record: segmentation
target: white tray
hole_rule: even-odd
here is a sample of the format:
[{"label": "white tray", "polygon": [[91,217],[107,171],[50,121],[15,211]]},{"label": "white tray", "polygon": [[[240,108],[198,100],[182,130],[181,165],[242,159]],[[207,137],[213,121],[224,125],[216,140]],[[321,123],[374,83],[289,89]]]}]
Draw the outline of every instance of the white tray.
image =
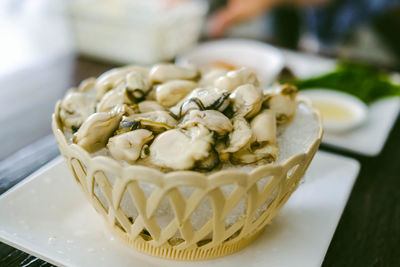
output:
[{"label": "white tray", "polygon": [[[325,132],[323,138],[322,142],[331,145],[347,150],[356,152],[370,156],[375,156],[379,154],[383,148],[385,143],[398,115],[400,108],[400,98],[396,97],[394,98],[389,98],[376,101],[369,105],[367,120],[364,124],[357,128],[345,133],[336,134]],[[329,72],[335,69],[336,64],[335,60],[307,54],[302,54],[284,50],[283,52],[287,66],[300,78],[307,78]]]},{"label": "white tray", "polygon": [[[0,197],[0,241],[4,242],[57,265],[82,266],[204,266],[205,262],[177,262],[151,257],[137,252],[122,241],[112,236],[100,217],[88,203],[78,187],[62,159],[57,158]],[[320,266],[322,262],[359,170],[359,163],[352,159],[324,152],[318,152],[310,166],[304,181],[277,216],[256,241],[244,249],[232,255],[206,262],[215,266],[293,266]]]}]

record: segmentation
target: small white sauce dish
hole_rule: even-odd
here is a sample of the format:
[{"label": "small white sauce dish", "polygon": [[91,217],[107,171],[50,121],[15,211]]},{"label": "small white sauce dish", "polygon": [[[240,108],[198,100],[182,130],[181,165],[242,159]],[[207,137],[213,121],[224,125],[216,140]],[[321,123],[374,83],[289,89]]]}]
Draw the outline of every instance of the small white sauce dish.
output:
[{"label": "small white sauce dish", "polygon": [[328,89],[319,88],[317,89],[309,89],[300,91],[300,95],[308,98],[312,101],[312,105],[319,110],[322,116],[324,128],[325,131],[331,133],[340,133],[348,131],[360,126],[366,121],[368,113],[368,108],[366,104],[359,99],[349,94],[344,93]]}]

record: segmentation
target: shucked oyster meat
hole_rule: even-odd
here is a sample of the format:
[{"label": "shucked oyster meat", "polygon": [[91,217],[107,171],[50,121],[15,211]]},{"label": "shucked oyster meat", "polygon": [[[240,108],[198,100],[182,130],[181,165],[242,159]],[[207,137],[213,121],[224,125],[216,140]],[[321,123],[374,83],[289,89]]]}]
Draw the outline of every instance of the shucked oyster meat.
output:
[{"label": "shucked oyster meat", "polygon": [[256,115],[260,111],[262,103],[263,97],[261,90],[257,88],[252,84],[246,84],[238,87],[234,90],[230,96],[232,103],[232,107],[234,112],[236,116],[242,116],[248,119]]},{"label": "shucked oyster meat", "polygon": [[172,80],[160,85],[156,88],[155,96],[157,101],[162,105],[167,107],[172,106],[176,104],[194,89],[195,89],[198,84],[192,81],[182,80]]},{"label": "shucked oyster meat", "polygon": [[109,112],[102,112],[93,114],[86,120],[75,134],[73,140],[77,144],[89,152],[95,152],[105,146],[109,138],[118,127],[120,120],[122,116],[121,112],[118,106]]},{"label": "shucked oyster meat", "polygon": [[258,114],[251,122],[251,129],[255,137],[257,142],[260,144],[266,143],[275,144],[276,142],[276,121],[275,112],[271,110],[264,110],[264,111]]},{"label": "shucked oyster meat", "polygon": [[230,71],[223,76],[222,76],[214,81],[214,86],[228,91],[229,92],[231,92],[241,85],[246,84],[252,84],[257,87],[259,87],[259,82],[257,77],[255,73],[251,71],[247,68],[241,68],[241,69]]},{"label": "shucked oyster meat", "polygon": [[220,68],[210,68],[200,71],[191,66],[180,66],[172,64],[157,64],[150,68],[131,66],[115,69],[105,73],[96,79],[89,79],[81,83],[78,88],[68,92],[60,106],[60,120],[64,127],[64,131],[74,133],[72,141],[91,153],[106,148],[114,159],[125,163],[152,166],[163,171],[184,170],[210,171],[230,161],[231,164],[265,164],[275,160],[278,152],[277,137],[278,128],[281,124],[288,123],[295,116],[297,88],[291,85],[283,85],[263,91],[255,73],[245,67],[230,71]]},{"label": "shucked oyster meat", "polygon": [[214,68],[205,70],[202,72],[202,76],[199,82],[199,86],[203,87],[212,86],[214,85],[215,80],[224,75],[228,72],[226,69],[220,68]]},{"label": "shucked oyster meat", "polygon": [[151,131],[143,129],[138,129],[132,131],[121,134],[110,138],[107,144],[107,148],[108,148],[111,154],[115,159],[120,160],[126,161],[126,162],[131,164],[135,163],[137,159],[141,156],[143,149],[146,143],[153,139],[153,134]]},{"label": "shucked oyster meat", "polygon": [[172,64],[157,64],[151,68],[149,75],[149,78],[152,83],[160,83],[167,82],[167,81],[180,79],[181,80],[191,80],[195,79],[198,75],[198,70],[192,67],[187,67],[179,66]]},{"label": "shucked oyster meat", "polygon": [[233,153],[238,151],[244,147],[249,143],[253,136],[253,133],[248,122],[242,117],[236,117],[232,119],[233,125],[233,131],[229,134],[229,138],[228,145],[222,152],[229,153]]},{"label": "shucked oyster meat", "polygon": [[232,154],[232,162],[237,163],[246,164],[255,163],[261,160],[265,162],[269,162],[274,161],[277,155],[278,149],[276,142],[276,120],[274,112],[270,110],[265,110],[256,116],[251,122],[251,126],[252,136],[249,140],[246,145],[236,152]]},{"label": "shucked oyster meat", "polygon": [[153,111],[151,112],[134,114],[129,116],[129,117],[124,118],[124,121],[136,121],[140,122],[141,126],[144,127],[150,128],[153,132],[161,132],[167,130],[172,129],[177,125],[177,121],[166,111]]},{"label": "shucked oyster meat", "polygon": [[75,130],[79,128],[82,124],[91,114],[95,112],[96,105],[95,96],[83,92],[69,91],[61,103],[60,118],[64,126],[70,129]]},{"label": "shucked oyster meat", "polygon": [[213,139],[212,138],[212,133],[203,126],[199,125],[199,126],[192,127],[185,131],[180,129],[174,129],[165,132],[156,137],[150,148],[150,154],[149,159],[151,164],[155,165],[162,168],[181,170],[190,169],[194,167],[197,162],[207,158],[210,154],[211,147]]},{"label": "shucked oyster meat", "polygon": [[100,102],[97,105],[97,111],[100,112],[107,112],[114,108],[116,105],[125,104],[134,104],[131,100],[128,95],[129,94],[125,88],[120,86],[119,88],[112,90],[108,91],[102,98]]},{"label": "shucked oyster meat", "polygon": [[284,84],[284,85],[273,88],[267,91],[264,97],[264,101],[263,103],[267,109],[273,110],[275,112],[277,121],[279,123],[284,123],[292,119],[295,115],[297,105],[296,101],[296,97],[298,93],[298,88],[292,85]]},{"label": "shucked oyster meat", "polygon": [[129,66],[125,67],[112,69],[106,72],[99,76],[96,82],[97,99],[100,100],[104,95],[108,91],[115,88],[124,82],[128,73],[134,72],[139,73],[145,82],[148,83],[148,77],[149,69],[144,67],[138,66]]},{"label": "shucked oyster meat", "polygon": [[225,90],[214,87],[209,87],[207,88],[197,88],[194,90],[175,106],[170,109],[173,114],[179,118],[183,116],[190,110],[213,110],[224,111],[229,105],[229,93]]},{"label": "shucked oyster meat", "polygon": [[157,102],[155,101],[150,100],[146,100],[138,103],[137,107],[138,111],[138,113],[145,113],[155,111],[164,111],[165,109],[164,107]]},{"label": "shucked oyster meat", "polygon": [[201,124],[210,130],[213,131],[220,136],[223,136],[228,133],[231,132],[233,127],[231,121],[222,113],[218,111],[214,110],[206,110],[202,111],[196,110],[191,110],[187,116],[183,119],[181,127],[183,128],[187,128]]}]

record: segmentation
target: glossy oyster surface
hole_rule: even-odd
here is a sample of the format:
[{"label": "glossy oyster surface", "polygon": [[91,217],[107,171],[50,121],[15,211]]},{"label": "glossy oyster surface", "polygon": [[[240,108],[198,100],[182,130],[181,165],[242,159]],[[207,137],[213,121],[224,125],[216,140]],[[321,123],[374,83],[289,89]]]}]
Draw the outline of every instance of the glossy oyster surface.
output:
[{"label": "glossy oyster surface", "polygon": [[97,105],[97,112],[107,112],[114,108],[116,105],[125,104],[133,104],[133,100],[132,102],[128,95],[129,93],[125,88],[121,87],[117,88],[118,89],[107,91],[109,92],[105,93],[101,100]]},{"label": "glossy oyster surface", "polygon": [[291,85],[280,85],[263,91],[255,74],[246,67],[230,71],[222,68],[210,68],[201,71],[193,67],[170,64],[157,64],[150,68],[131,66],[114,69],[105,73],[98,78],[90,78],[81,83],[78,88],[72,89],[67,93],[60,106],[60,120],[65,134],[73,137],[71,141],[91,153],[106,150],[108,155],[125,164],[136,164],[154,167],[163,171],[184,170],[211,171],[222,168],[224,164],[242,165],[251,164],[266,164],[276,160],[279,150],[278,142],[279,128],[287,126],[295,116],[297,105],[297,88]]},{"label": "glossy oyster surface", "polygon": [[120,120],[122,116],[120,110],[115,109],[110,112],[101,112],[90,115],[75,134],[73,138],[73,142],[77,144],[89,152],[95,152],[100,149],[104,147],[107,143],[109,138],[117,128],[119,124]]},{"label": "glossy oyster surface", "polygon": [[111,137],[108,141],[107,148],[109,149],[110,153],[115,159],[120,160],[126,161],[127,163],[134,164],[139,158],[142,154],[142,151],[146,143],[153,139],[153,134],[151,131],[143,129],[138,129]]},{"label": "glossy oyster surface", "polygon": [[178,122],[166,111],[153,111],[151,112],[134,114],[124,118],[124,121],[135,121],[140,122],[141,126],[146,126],[150,128],[154,131],[161,132],[164,130],[167,130],[172,129],[176,126]]},{"label": "glossy oyster surface", "polygon": [[164,111],[165,109],[164,107],[157,102],[156,101],[148,100],[144,100],[146,101],[139,102],[137,106],[138,112],[139,113],[145,113],[155,111]]},{"label": "glossy oyster surface", "polygon": [[204,127],[200,126],[195,126],[185,131],[181,129],[177,129],[169,130],[156,137],[153,143],[150,147],[150,154],[149,158],[151,163],[158,167],[177,170],[184,170],[193,168],[197,162],[207,158],[210,154],[212,139],[212,133]]},{"label": "glossy oyster surface", "polygon": [[263,104],[266,108],[271,110],[275,112],[278,123],[284,123],[291,120],[295,115],[297,105],[296,101],[296,97],[298,93],[298,89],[292,85],[285,84],[285,85],[275,87],[271,89],[266,91]]},{"label": "glossy oyster surface", "polygon": [[97,78],[95,88],[96,86],[97,98],[99,101],[103,97],[106,92],[115,88],[119,85],[125,82],[128,74],[134,72],[139,73],[146,83],[148,81],[149,69],[145,67],[137,66],[127,66],[125,67],[112,69],[104,73]]},{"label": "glossy oyster surface", "polygon": [[241,85],[246,84],[252,84],[257,87],[260,85],[257,77],[256,74],[247,68],[241,68],[241,69],[229,71],[223,76],[222,76],[214,81],[214,86],[228,91],[229,92],[231,92]]},{"label": "glossy oyster surface", "polygon": [[230,94],[230,98],[232,102],[232,107],[234,112],[236,116],[242,116],[248,119],[253,117],[260,111],[262,104],[263,96],[261,90],[257,88],[252,84],[246,84],[238,87]]},{"label": "glossy oyster surface", "polygon": [[226,149],[223,150],[223,152],[233,153],[239,151],[249,143],[253,136],[253,133],[249,124],[245,118],[241,117],[237,117],[232,120],[233,124],[233,129],[231,133],[229,135],[229,144]]},{"label": "glossy oyster surface", "polygon": [[200,80],[199,81],[199,85],[203,87],[209,86],[213,86],[215,81],[216,80],[222,76],[223,76],[229,71],[223,68],[210,68],[212,69],[207,69],[203,71],[202,70],[202,75]]},{"label": "glossy oyster surface", "polygon": [[172,80],[178,80],[176,79],[185,80],[191,80],[195,79],[198,75],[198,71],[196,68],[192,67],[188,67],[180,66],[172,64],[157,64],[151,68],[149,75],[149,78],[152,83],[163,83]]},{"label": "glossy oyster surface", "polygon": [[86,119],[95,111],[96,105],[95,96],[87,94],[83,92],[79,92],[71,91],[65,97],[61,103],[60,117],[62,122],[65,126],[70,128],[74,130],[79,128]]},{"label": "glossy oyster surface", "polygon": [[157,101],[162,105],[167,107],[172,106],[176,104],[194,89],[197,87],[197,83],[192,81],[182,80],[173,80],[165,82],[156,88],[155,96]]},{"label": "glossy oyster surface", "polygon": [[233,127],[230,119],[220,112],[215,110],[206,110],[202,111],[198,110],[193,110],[182,120],[182,128],[189,128],[196,125],[201,124],[207,128],[211,131],[213,131],[220,136],[223,136],[232,131]]},{"label": "glossy oyster surface", "polygon": [[260,113],[252,120],[250,124],[252,135],[248,143],[236,152],[232,154],[232,159],[234,163],[248,164],[257,162],[261,160],[266,163],[272,162],[276,159],[279,148],[276,144],[276,122],[275,113],[270,110],[265,110]]},{"label": "glossy oyster surface", "polygon": [[173,114],[179,118],[183,116],[190,110],[217,110],[223,112],[229,105],[229,94],[226,90],[215,87],[208,87],[206,88],[197,88],[194,90],[175,106],[170,109]]}]

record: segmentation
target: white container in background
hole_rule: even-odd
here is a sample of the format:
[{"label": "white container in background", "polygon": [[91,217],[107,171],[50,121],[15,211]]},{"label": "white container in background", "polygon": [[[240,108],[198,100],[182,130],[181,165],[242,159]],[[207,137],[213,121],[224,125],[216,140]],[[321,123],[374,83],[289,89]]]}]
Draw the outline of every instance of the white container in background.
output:
[{"label": "white container in background", "polygon": [[107,0],[75,0],[70,7],[74,23],[76,41],[79,52],[85,55],[108,61],[126,64],[131,63],[150,64],[161,61],[171,60],[178,54],[194,46],[199,38],[208,7],[207,1],[202,0],[194,1],[180,1],[148,0],[144,1],[136,0],[119,0],[115,1]]}]

